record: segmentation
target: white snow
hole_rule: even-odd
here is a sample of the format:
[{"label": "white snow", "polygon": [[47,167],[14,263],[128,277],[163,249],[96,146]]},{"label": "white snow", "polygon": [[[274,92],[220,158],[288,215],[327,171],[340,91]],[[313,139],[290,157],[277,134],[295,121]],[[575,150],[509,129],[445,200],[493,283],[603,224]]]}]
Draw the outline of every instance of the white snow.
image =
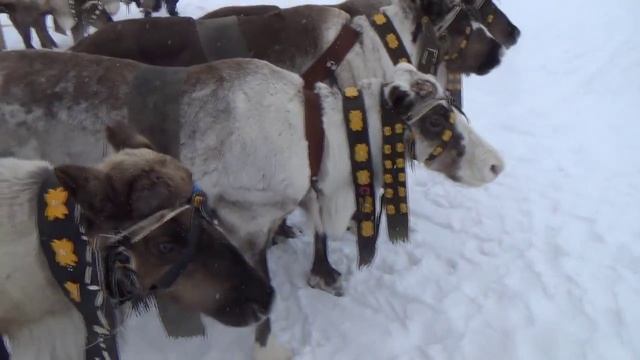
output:
[{"label": "white snow", "polygon": [[[411,244],[393,247],[384,236],[379,240],[378,255],[371,269],[357,270],[354,240],[350,235],[330,243],[330,259],[346,278],[346,295],[341,299],[307,287],[306,279],[312,256],[312,238],[309,233],[271,249],[269,257],[278,299],[272,316],[275,335],[294,350],[297,359],[428,359],[465,360],[640,359],[640,160],[640,121],[634,111],[640,100],[640,23],[637,19],[640,3],[636,0],[619,0],[614,2],[568,0],[500,1],[499,5],[522,30],[520,42],[506,54],[503,64],[488,76],[468,78],[465,83],[465,109],[474,126],[501,150],[507,162],[506,172],[494,183],[479,189],[462,188],[419,167],[411,177]],[[246,359],[251,354],[252,329],[229,329],[210,321],[209,338],[173,341],[164,339],[159,321],[150,315],[131,321],[121,339],[125,359]],[[178,6],[183,15],[199,16],[209,10],[241,1],[182,0]],[[23,47],[15,33],[5,26],[5,34],[11,48]],[[241,0],[245,4],[260,4],[266,0]],[[286,6],[303,3],[283,0],[277,3]]]}]

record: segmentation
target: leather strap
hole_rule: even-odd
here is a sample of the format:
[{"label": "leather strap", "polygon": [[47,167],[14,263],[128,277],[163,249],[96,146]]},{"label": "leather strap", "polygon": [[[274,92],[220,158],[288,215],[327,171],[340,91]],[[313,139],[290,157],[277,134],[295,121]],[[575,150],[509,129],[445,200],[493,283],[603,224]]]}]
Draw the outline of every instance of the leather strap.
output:
[{"label": "leather strap", "polygon": [[360,267],[368,265],[372,262],[376,248],[377,233],[375,203],[375,189],[373,183],[374,174],[373,170],[369,137],[367,120],[364,99],[359,89],[355,87],[348,87],[344,89],[343,100],[344,119],[347,131],[347,136],[349,143],[352,172],[355,194],[356,210],[354,216],[357,226],[359,262]]},{"label": "leather strap", "polygon": [[406,49],[398,32],[391,20],[384,12],[379,12],[371,17],[369,21],[373,28],[375,30],[383,44],[387,52],[389,57],[394,65],[404,62],[411,63],[411,57]]},{"label": "leather strap", "polygon": [[107,295],[103,282],[103,274],[99,271],[101,262],[100,253],[88,239],[78,221],[79,216],[76,204],[52,173],[43,182],[38,193],[37,204],[37,220],[41,250],[46,259],[53,278],[55,279],[64,295],[74,306],[82,316],[86,327],[86,336],[85,359],[117,360],[119,356],[116,340],[116,330],[117,324],[115,306]]},{"label": "leather strap", "polygon": [[336,70],[361,36],[361,33],[356,30],[348,24],[345,24],[329,47],[324,52],[309,68],[305,71],[301,75],[305,82],[305,88],[309,89],[313,89],[314,84],[318,82],[324,82],[334,75]]},{"label": "leather strap", "polygon": [[388,236],[393,243],[408,241],[409,231],[409,223],[407,195],[406,174],[405,123],[402,117],[395,112],[389,105],[384,96],[384,89],[381,89],[381,115],[383,142],[382,156],[383,164],[383,184],[384,188],[383,201],[383,205],[386,213]]},{"label": "leather strap", "polygon": [[320,171],[324,149],[324,130],[322,122],[322,111],[320,97],[314,92],[314,87],[317,82],[323,82],[334,76],[337,68],[341,63],[360,37],[360,33],[349,25],[345,24],[332,43],[325,51],[302,75],[304,81],[305,121],[305,133],[309,146],[309,158],[312,181],[316,181]]},{"label": "leather strap", "polygon": [[456,73],[448,72],[447,75],[447,89],[449,93],[452,98],[454,103],[457,107],[462,108],[463,105],[462,100],[462,77],[460,73]]},{"label": "leather strap", "polygon": [[441,59],[441,54],[438,46],[439,44],[436,32],[435,33],[434,26],[427,16],[423,17],[421,25],[423,29],[421,35],[422,38],[418,46],[418,52],[420,55],[418,59],[417,69],[421,72],[433,75],[435,76]]}]

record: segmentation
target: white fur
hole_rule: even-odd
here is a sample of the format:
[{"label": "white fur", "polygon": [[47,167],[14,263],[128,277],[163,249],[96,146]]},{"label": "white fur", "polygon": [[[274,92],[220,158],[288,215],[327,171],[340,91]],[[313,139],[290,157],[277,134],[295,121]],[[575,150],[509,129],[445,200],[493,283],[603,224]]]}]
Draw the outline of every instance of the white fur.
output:
[{"label": "white fur", "polygon": [[104,5],[104,9],[106,10],[108,14],[113,16],[117,14],[119,10],[120,6],[120,1],[118,0],[101,0],[102,4]]},{"label": "white fur", "polygon": [[0,279],[0,332],[8,337],[12,351],[12,360],[81,360],[84,356],[85,329],[81,316],[64,296],[60,289],[51,276],[46,260],[40,249],[36,221],[36,196],[43,177],[53,169],[47,162],[9,159],[0,159]]},{"label": "white fur", "polygon": [[293,354],[289,349],[278,343],[273,334],[270,334],[266,346],[263,347],[256,343],[254,346],[253,360],[289,360],[293,358]]}]

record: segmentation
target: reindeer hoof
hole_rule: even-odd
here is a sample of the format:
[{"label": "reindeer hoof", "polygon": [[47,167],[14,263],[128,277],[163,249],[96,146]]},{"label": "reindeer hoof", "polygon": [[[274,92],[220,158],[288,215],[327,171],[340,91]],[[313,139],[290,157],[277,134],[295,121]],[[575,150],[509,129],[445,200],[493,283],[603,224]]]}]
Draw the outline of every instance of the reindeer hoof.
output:
[{"label": "reindeer hoof", "polygon": [[257,343],[254,344],[254,353],[253,360],[289,360],[293,359],[293,353],[287,348],[281,344],[276,341],[273,335],[270,335],[266,346],[263,346]]},{"label": "reindeer hoof", "polygon": [[335,296],[340,297],[344,296],[344,288],[342,280],[341,275],[337,270],[332,269],[332,271],[324,276],[318,275],[313,273],[309,275],[308,282],[309,286],[329,293]]}]

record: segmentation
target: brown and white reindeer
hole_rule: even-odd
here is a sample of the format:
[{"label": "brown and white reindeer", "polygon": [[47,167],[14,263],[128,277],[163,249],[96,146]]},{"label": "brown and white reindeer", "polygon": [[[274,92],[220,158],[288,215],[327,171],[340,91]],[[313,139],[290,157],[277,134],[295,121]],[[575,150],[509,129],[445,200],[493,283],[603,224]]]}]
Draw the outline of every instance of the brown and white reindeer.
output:
[{"label": "brown and white reindeer", "polygon": [[[386,45],[374,29],[372,18],[362,15],[353,17],[338,8],[307,5],[273,12],[263,15],[234,18],[193,20],[188,18],[166,18],[129,20],[106,26],[72,47],[71,51],[96,54],[119,58],[126,58],[154,65],[170,66],[202,64],[219,58],[236,57],[252,57],[265,60],[279,67],[301,74],[317,61],[345,26],[349,26],[360,31],[359,39],[348,52],[341,64],[336,64],[335,75],[341,87],[357,84],[360,80],[377,78],[387,82],[393,79],[394,65],[387,53]],[[413,63],[419,63],[421,42],[427,40],[421,30],[423,17],[428,16],[437,21],[445,21],[448,15],[456,15],[442,26],[441,34],[449,39],[441,51],[459,55],[446,61],[447,67],[458,71],[484,73],[498,64],[502,50],[500,44],[486,33],[483,27],[474,25],[470,14],[464,11],[455,12],[455,6],[432,7],[433,0],[392,0],[390,6],[383,2],[374,2],[396,27],[401,41],[406,48]],[[314,262],[321,265],[312,267],[312,277],[326,279],[322,282],[312,281],[323,289],[326,285],[333,294],[339,292],[332,287],[340,288],[339,273],[327,262],[326,244],[316,243]],[[230,20],[237,32],[223,31]],[[466,41],[467,45],[462,50],[458,44]],[[354,7],[361,2],[349,2]],[[323,237],[318,237],[318,242],[327,240]]]},{"label": "brown and white reindeer", "polygon": [[[116,123],[109,131],[111,143],[120,150],[94,167],[75,165],[53,165],[47,161],[0,158],[0,278],[0,331],[10,340],[12,360],[80,360],[85,358],[85,322],[72,303],[90,295],[75,283],[65,282],[63,291],[56,282],[40,243],[45,241],[63,272],[81,265],[86,254],[80,252],[78,243],[66,238],[49,240],[47,231],[35,220],[42,218],[44,222],[68,218],[72,226],[79,207],[85,234],[99,251],[93,267],[106,269],[100,274],[101,294],[95,297],[96,304],[120,300],[123,294],[142,296],[161,290],[183,307],[203,313],[231,326],[246,326],[260,320],[270,312],[274,290],[229,241],[215,221],[202,221],[197,210],[191,205],[193,182],[191,172],[175,159],[146,148],[150,143],[138,134],[130,133],[126,125]],[[40,190],[46,180],[57,184],[47,192]],[[112,263],[109,258],[115,248],[118,262]],[[116,336],[120,324],[116,323],[109,335]],[[46,202],[46,208],[37,207],[39,201]]]},{"label": "brown and white reindeer", "polygon": [[[218,211],[221,226],[246,257],[267,275],[266,249],[281,220],[301,204],[308,212],[317,238],[343,235],[355,209],[354,193],[341,92],[319,83],[315,90],[320,95],[325,147],[317,180],[312,188],[310,153],[305,128],[303,79],[299,76],[260,60],[244,59],[224,60],[194,67],[172,68],[150,66],[130,61],[84,54],[30,51],[0,53],[0,154],[41,157],[54,161],[95,161],[103,156],[99,131],[108,122],[123,121],[138,129],[161,151],[178,154],[183,162],[191,168]],[[461,183],[476,186],[493,181],[503,169],[503,161],[497,152],[470,127],[464,114],[448,103],[434,77],[417,72],[411,65],[403,64],[395,68],[390,81],[374,79],[358,83],[365,101],[374,170],[382,168],[381,108],[389,108],[402,114],[415,140],[415,159]],[[340,291],[336,273],[330,266],[315,264],[312,280],[332,291]],[[442,143],[445,129],[450,145],[434,159],[431,155]],[[259,332],[259,350],[272,347],[273,340]],[[383,176],[376,170],[370,181],[380,186]]]},{"label": "brown and white reindeer", "polygon": [[[227,58],[248,57],[261,59],[288,70],[301,74],[315,62],[333,42],[346,24],[361,33],[359,40],[340,64],[335,64],[338,83],[343,87],[355,84],[358,80],[371,78],[390,79],[394,64],[387,56],[384,41],[380,39],[373,27],[371,18],[364,14],[351,15],[337,8],[314,5],[305,5],[254,16],[192,19],[187,18],[132,19],[119,22],[101,29],[72,47],[71,51],[95,54],[134,60],[153,65],[170,66],[189,66]],[[420,42],[427,40],[421,32],[423,18],[428,15],[435,24],[443,24],[440,35],[448,39],[446,43],[437,45],[442,53],[459,55],[446,61],[448,67],[459,72],[484,74],[499,64],[502,53],[501,45],[487,33],[483,26],[476,26],[468,11],[459,11],[453,19],[446,18],[460,7],[447,5],[438,7],[428,5],[442,0],[391,0],[374,8],[378,11],[383,11],[395,26],[412,63],[418,64]],[[464,41],[467,45],[462,50],[460,46]]]},{"label": "brown and white reindeer", "polygon": [[[430,1],[418,1],[426,16],[430,17],[430,22],[434,24],[452,21],[451,27],[460,26],[454,24],[457,19],[450,17],[446,20],[446,14],[453,14],[451,9],[459,9],[469,14],[475,22],[474,27],[484,26],[491,35],[507,49],[517,43],[520,35],[520,31],[492,0],[432,0]],[[470,73],[464,69],[461,69],[450,61],[444,61],[438,69],[438,81],[447,88],[460,105],[462,104],[461,85],[462,87],[461,73]],[[363,15],[370,17],[375,15],[382,8],[392,4],[392,0],[348,0],[333,6],[346,12],[352,17]],[[222,8],[211,12],[201,17],[201,19],[211,19],[232,16],[240,16],[264,14],[280,10],[277,6],[254,5],[256,6],[234,6]],[[458,40],[449,38],[447,33],[436,34],[439,44],[431,46],[441,52],[447,51],[447,45]],[[416,26],[414,36],[424,30]]]}]

